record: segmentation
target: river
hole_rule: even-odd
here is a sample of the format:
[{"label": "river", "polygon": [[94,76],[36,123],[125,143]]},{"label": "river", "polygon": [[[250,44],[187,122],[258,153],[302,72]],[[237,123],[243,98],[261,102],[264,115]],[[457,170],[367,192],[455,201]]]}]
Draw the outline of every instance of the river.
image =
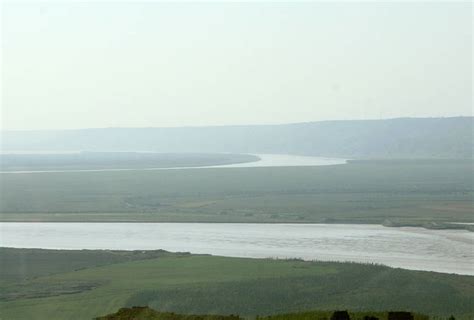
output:
[{"label": "river", "polygon": [[169,170],[192,169],[223,168],[235,168],[258,167],[276,167],[299,166],[312,166],[335,165],[348,163],[346,159],[320,157],[306,156],[275,154],[253,154],[259,158],[259,160],[247,162],[223,165],[198,166],[186,167],[154,167],[132,168],[118,168],[96,169],[66,169],[44,170],[32,170],[10,171],[0,171],[0,174],[15,174],[38,173],[57,173],[80,172],[105,172],[128,171],[142,171]]},{"label": "river", "polygon": [[347,224],[267,224],[197,223],[0,223],[0,246],[22,248],[146,250],[156,249],[237,257],[268,258],[300,258],[309,260],[369,262],[408,269],[474,275],[474,233],[463,230],[431,230],[410,227],[402,228],[390,228],[377,225]]}]

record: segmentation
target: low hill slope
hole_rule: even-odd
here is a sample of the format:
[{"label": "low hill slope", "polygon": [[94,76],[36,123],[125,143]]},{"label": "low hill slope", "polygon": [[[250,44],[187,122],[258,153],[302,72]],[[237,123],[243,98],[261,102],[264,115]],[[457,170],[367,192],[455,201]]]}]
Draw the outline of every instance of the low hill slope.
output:
[{"label": "low hill slope", "polygon": [[[383,320],[387,310],[405,310],[429,315],[437,320],[445,320],[452,314],[459,320],[473,320],[474,277],[397,269],[381,266],[350,263],[316,262],[291,260],[252,259],[169,253],[158,251],[113,252],[76,250],[71,252],[34,249],[9,249],[0,251],[0,261],[11,260],[0,268],[0,307],[2,319],[15,320],[33,319],[38,320],[64,319],[73,320],[85,320],[112,313],[123,307],[146,306],[158,310],[189,315],[203,314],[226,315],[233,314],[252,319],[259,315],[272,315],[268,320],[288,320],[277,315],[309,310],[350,310],[363,316],[366,310],[382,312],[372,314]],[[317,320],[317,317],[300,314],[290,320]],[[24,267],[35,264],[41,272]],[[15,262],[19,256],[26,263]],[[326,313],[326,320],[330,320],[330,313]],[[26,270],[26,274],[22,275],[21,269]]]}]

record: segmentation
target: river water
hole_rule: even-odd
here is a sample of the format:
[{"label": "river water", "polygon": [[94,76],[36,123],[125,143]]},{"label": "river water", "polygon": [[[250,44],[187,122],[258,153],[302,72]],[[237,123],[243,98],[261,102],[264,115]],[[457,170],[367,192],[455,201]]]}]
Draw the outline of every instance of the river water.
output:
[{"label": "river water", "polygon": [[474,233],[463,230],[429,230],[421,228],[390,228],[377,225],[347,224],[273,224],[191,223],[0,223],[0,247],[64,249],[97,249],[142,250],[161,249],[176,251],[238,257],[267,258],[300,258],[308,260],[369,262],[408,269],[474,275]]},{"label": "river water", "polygon": [[256,161],[223,165],[200,166],[186,167],[164,167],[130,168],[118,168],[96,169],[76,169],[40,170],[32,170],[10,171],[0,171],[0,174],[14,174],[37,173],[61,173],[74,172],[105,172],[128,171],[143,171],[166,170],[194,169],[213,168],[235,168],[258,167],[275,167],[298,166],[311,166],[334,165],[347,163],[346,159],[306,156],[275,154],[254,154],[260,159]]},{"label": "river water", "polygon": [[210,166],[206,168],[223,168],[246,167],[274,167],[297,166],[315,166],[330,165],[345,164],[348,160],[337,158],[330,158],[307,156],[290,155],[280,154],[254,154],[261,159],[258,161],[251,162],[214,166]]}]

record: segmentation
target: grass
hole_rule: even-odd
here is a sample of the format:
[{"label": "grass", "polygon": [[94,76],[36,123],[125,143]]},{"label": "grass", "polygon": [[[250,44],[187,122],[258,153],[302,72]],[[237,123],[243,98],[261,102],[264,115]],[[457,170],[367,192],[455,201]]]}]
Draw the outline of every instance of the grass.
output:
[{"label": "grass", "polygon": [[469,160],[389,160],[385,161],[352,161],[346,165],[311,167],[206,169],[159,171],[18,174],[1,174],[0,221],[133,221],[176,222],[229,222],[374,223],[395,226],[404,225],[468,228],[468,226],[449,225],[448,222],[474,222],[474,211],[473,162]]},{"label": "grass", "polygon": [[[474,314],[474,277],[395,269],[382,266],[349,263],[311,262],[296,260],[249,259],[155,252],[130,253],[101,251],[62,251],[31,249],[1,249],[0,262],[6,256],[23,256],[31,264],[39,263],[41,272],[32,271],[29,275],[8,278],[7,274],[18,274],[18,265],[9,262],[1,267],[2,280],[0,292],[9,292],[10,296],[0,296],[0,319],[89,319],[114,312],[123,306],[148,305],[158,310],[188,314],[237,314],[248,317],[312,310],[349,309],[355,311],[369,311],[406,310],[440,316],[455,314],[460,319],[470,319]],[[132,259],[133,254],[140,256],[138,260]],[[81,268],[77,268],[77,263],[82,260]],[[103,265],[97,265],[97,261],[105,261]],[[49,260],[51,270],[47,271]]]},{"label": "grass", "polygon": [[183,315],[172,313],[158,312],[150,308],[146,307],[134,307],[132,308],[122,308],[116,313],[97,318],[97,320],[131,320],[129,319],[138,320],[239,320],[243,319],[238,316],[231,315],[227,316],[213,315]]},{"label": "grass", "polygon": [[[97,318],[97,320],[127,320],[131,319],[138,320],[242,320],[243,318],[237,315],[228,315],[224,316],[220,315],[196,315],[180,314],[165,312],[158,312],[148,307],[134,307],[130,308],[122,308],[117,312],[112,314]],[[331,318],[333,311],[308,311],[310,312],[292,313],[257,318],[263,320],[327,320]],[[388,312],[348,312],[350,318],[354,320],[366,320],[366,317],[376,317],[377,320],[387,320],[388,316]],[[428,320],[430,317],[420,314],[414,314],[414,320]]]},{"label": "grass", "polygon": [[123,262],[150,259],[164,256],[172,254],[162,250],[145,251],[89,250],[46,250],[28,249],[0,248],[0,283],[15,282],[23,282],[29,279],[60,273],[79,270],[87,268],[101,266]]}]

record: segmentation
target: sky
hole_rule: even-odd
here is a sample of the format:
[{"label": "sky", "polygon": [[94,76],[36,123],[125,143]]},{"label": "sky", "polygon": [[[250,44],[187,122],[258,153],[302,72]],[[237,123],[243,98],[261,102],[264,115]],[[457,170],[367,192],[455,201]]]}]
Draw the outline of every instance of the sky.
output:
[{"label": "sky", "polygon": [[468,2],[417,2],[413,1],[377,2],[163,2],[64,1],[6,1],[1,8],[1,130],[72,129],[106,127],[164,127],[286,123],[346,119],[371,119],[405,117],[472,116],[472,4]]}]

